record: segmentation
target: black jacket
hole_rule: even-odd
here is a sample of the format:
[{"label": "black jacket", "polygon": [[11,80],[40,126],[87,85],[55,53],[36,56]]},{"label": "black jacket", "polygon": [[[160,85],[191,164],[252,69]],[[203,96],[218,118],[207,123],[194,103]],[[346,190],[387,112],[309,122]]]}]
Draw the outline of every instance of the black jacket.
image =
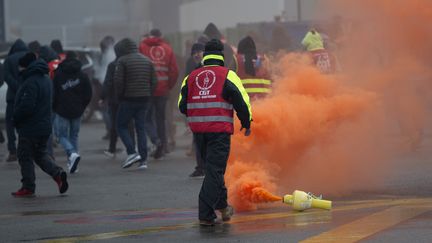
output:
[{"label": "black jacket", "polygon": [[59,66],[55,74],[53,82],[54,84],[54,99],[53,108],[55,113],[67,119],[73,119],[81,117],[85,109],[91,100],[92,94],[92,89],[91,84],[87,75],[80,70],[82,65],[80,61],[76,59],[65,59]]},{"label": "black jacket", "polygon": [[138,101],[147,101],[151,95],[152,96],[157,83],[157,78],[153,64],[147,57],[138,52],[138,48],[135,42],[126,38],[117,43],[114,48],[118,58],[114,78],[116,96],[119,100]]},{"label": "black jacket", "polygon": [[31,137],[50,136],[52,129],[51,119],[52,105],[52,82],[48,76],[48,67],[45,61],[38,59],[29,65],[28,68],[21,73],[21,77],[23,81],[16,94],[15,107],[13,116],[13,120],[20,136]]},{"label": "black jacket", "polygon": [[18,64],[19,59],[25,55],[29,50],[25,43],[21,39],[17,39],[12,46],[9,52],[7,57],[4,62],[4,81],[7,83],[8,87],[6,99],[6,103],[15,103],[15,96],[18,89],[19,83],[21,83],[19,75]]},{"label": "black jacket", "polygon": [[117,60],[114,60],[108,65],[103,85],[102,96],[101,94],[101,99],[105,101],[110,105],[115,105],[118,103],[116,98],[115,95],[114,76],[116,67]]}]

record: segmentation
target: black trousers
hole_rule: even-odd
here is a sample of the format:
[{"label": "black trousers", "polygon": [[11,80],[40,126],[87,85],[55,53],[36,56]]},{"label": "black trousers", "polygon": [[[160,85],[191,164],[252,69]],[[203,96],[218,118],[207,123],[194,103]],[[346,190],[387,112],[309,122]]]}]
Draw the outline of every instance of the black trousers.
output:
[{"label": "black trousers", "polygon": [[10,154],[16,154],[17,150],[16,143],[16,135],[15,131],[16,131],[13,121],[14,105],[13,103],[7,103],[6,110],[5,118],[6,124],[7,144],[8,150]]},{"label": "black trousers", "polygon": [[225,186],[224,176],[230,151],[230,143],[231,135],[228,133],[194,133],[194,137],[197,148],[201,153],[202,158],[205,164],[205,177],[199,195],[199,220],[212,220],[216,218],[215,210],[226,208],[228,206],[227,201],[227,190]]},{"label": "black trousers", "polygon": [[47,149],[47,143],[49,136],[39,137],[25,137],[19,136],[18,141],[18,159],[21,169],[22,181],[22,188],[24,188],[34,192],[36,187],[35,182],[35,177],[34,162],[46,173],[52,177],[59,175],[63,171],[61,167],[57,166],[48,154]]},{"label": "black trousers", "polygon": [[153,96],[151,99],[151,107],[149,110],[149,114],[146,119],[146,130],[150,138],[155,145],[160,143],[166,148],[167,148],[166,121],[166,113],[167,97],[163,96]]}]

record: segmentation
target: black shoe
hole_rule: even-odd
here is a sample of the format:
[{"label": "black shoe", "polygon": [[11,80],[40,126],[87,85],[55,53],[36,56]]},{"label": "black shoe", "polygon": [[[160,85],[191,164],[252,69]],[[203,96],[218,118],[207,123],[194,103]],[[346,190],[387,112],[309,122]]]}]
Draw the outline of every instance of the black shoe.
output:
[{"label": "black shoe", "polygon": [[214,219],[212,220],[201,220],[199,221],[199,225],[205,227],[209,227],[222,224],[223,223]]},{"label": "black shoe", "polygon": [[59,190],[60,195],[61,194],[65,193],[68,189],[67,175],[66,172],[62,171],[59,175],[53,178],[56,182],[58,186]]},{"label": "black shoe", "polygon": [[203,171],[196,170],[191,174],[189,176],[190,178],[199,179],[201,179],[205,177],[205,175]]},{"label": "black shoe", "polygon": [[162,145],[158,145],[156,148],[156,150],[154,152],[153,156],[155,159],[159,159],[162,158],[163,154],[164,155],[163,147]]}]

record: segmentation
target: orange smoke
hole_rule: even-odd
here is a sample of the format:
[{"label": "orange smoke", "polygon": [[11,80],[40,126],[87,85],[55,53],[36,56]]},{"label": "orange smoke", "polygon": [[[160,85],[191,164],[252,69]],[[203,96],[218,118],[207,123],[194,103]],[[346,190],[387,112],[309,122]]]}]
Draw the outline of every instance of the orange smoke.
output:
[{"label": "orange smoke", "polygon": [[[429,59],[432,54],[432,31],[428,25],[432,20],[432,2],[427,0],[405,1],[376,1],[372,0],[356,1],[325,1],[329,14],[337,13],[351,25],[342,32],[340,48],[332,50],[337,55],[342,71],[336,75],[323,75],[311,65],[307,54],[290,54],[273,60],[275,76],[272,96],[253,104],[252,134],[249,138],[238,132],[233,138],[231,155],[226,174],[226,179],[230,202],[239,210],[254,210],[260,203],[278,201],[269,192],[281,195],[289,193],[296,189],[331,194],[349,193],[357,189],[370,189],[381,185],[388,171],[394,168],[391,160],[408,149],[414,149],[421,144],[422,133],[427,115],[426,104],[430,95],[429,81],[432,76]],[[408,17],[414,17],[406,21],[400,21]]]}]

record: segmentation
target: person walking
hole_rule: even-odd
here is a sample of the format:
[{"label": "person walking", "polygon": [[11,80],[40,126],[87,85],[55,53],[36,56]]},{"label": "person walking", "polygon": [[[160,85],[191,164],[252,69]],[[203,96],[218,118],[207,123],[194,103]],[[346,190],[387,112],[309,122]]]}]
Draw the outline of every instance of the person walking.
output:
[{"label": "person walking", "polygon": [[236,73],[224,67],[223,44],[218,39],[213,39],[205,45],[203,67],[196,69],[183,80],[178,104],[180,112],[187,116],[188,123],[193,133],[197,149],[201,151],[201,155],[205,163],[205,175],[199,196],[199,218],[201,226],[212,226],[217,223],[215,209],[221,212],[223,221],[229,221],[233,213],[233,208],[227,204],[227,190],[223,181],[230,149],[230,138],[234,131],[233,114],[235,109],[242,126],[241,130],[245,129],[245,136],[249,136],[251,132],[250,128],[252,119],[252,113],[248,95]]},{"label": "person walking", "polygon": [[81,158],[78,145],[80,127],[81,123],[81,118],[87,106],[90,102],[92,95],[92,89],[91,84],[87,75],[81,71],[82,64],[77,58],[75,52],[70,51],[66,53],[66,58],[59,66],[57,70],[53,81],[54,85],[54,96],[53,109],[56,114],[55,119],[55,131],[60,143],[65,150],[68,160],[68,169],[71,174],[76,172]]},{"label": "person walking", "polygon": [[[151,100],[151,104],[150,115],[147,116],[147,125],[155,125],[158,137],[161,143],[154,153],[154,157],[158,158],[162,156],[164,152],[168,152],[168,145],[166,131],[166,107],[168,100],[168,95],[171,89],[175,86],[178,76],[178,68],[175,56],[171,46],[162,39],[162,32],[158,29],[151,29],[149,37],[144,39],[140,44],[140,52],[151,60],[155,69],[157,77],[157,84]],[[151,119],[153,114],[155,119]]]},{"label": "person walking", "polygon": [[19,67],[18,60],[23,57],[29,50],[25,43],[21,39],[17,39],[10,49],[9,53],[4,62],[4,81],[8,84],[6,99],[6,112],[5,116],[6,124],[7,146],[9,154],[6,160],[8,162],[12,162],[17,160],[16,132],[16,128],[14,127],[13,118],[15,98],[16,93],[20,84]]},{"label": "person walking", "polygon": [[[109,133],[109,146],[107,150],[104,150],[104,154],[109,158],[113,158],[116,156],[118,135],[117,130],[117,116],[119,101],[116,95],[115,89],[114,78],[117,62],[119,58],[127,54],[120,46],[115,46],[118,48],[114,48],[116,59],[109,63],[108,68],[107,66],[106,74],[104,78],[103,87],[99,103],[107,106],[108,114],[110,120]],[[133,147],[135,147],[135,138],[134,133],[133,122],[130,122],[129,127],[129,132],[131,136],[133,143]]]},{"label": "person walking", "polygon": [[42,60],[37,58],[34,53],[29,52],[19,60],[19,65],[22,70],[22,76],[23,82],[16,94],[15,107],[13,119],[18,131],[18,158],[21,169],[22,181],[22,187],[17,191],[11,194],[16,197],[33,197],[36,189],[35,180],[34,163],[38,165],[43,171],[52,177],[57,184],[60,194],[65,193],[68,189],[67,175],[62,168],[55,164],[47,152],[47,141],[52,131],[51,115],[52,109],[52,82],[48,77],[48,65]]},{"label": "person walking", "polygon": [[[127,150],[127,157],[121,168],[128,168],[139,161],[139,169],[147,169],[147,140],[145,128],[146,118],[150,105],[150,99],[154,91],[157,84],[157,76],[153,65],[150,59],[139,53],[137,45],[133,40],[126,38],[118,42],[115,46],[116,51],[123,54],[118,58],[114,78],[116,97],[119,101],[119,105],[117,115],[117,131]],[[135,145],[132,138],[129,133],[128,125],[133,119],[137,137],[138,149],[138,153],[136,152]]]},{"label": "person walking", "polygon": [[[191,50],[191,54],[190,59],[189,59],[188,60],[189,65],[186,65],[185,74],[188,75],[194,70],[199,68],[203,65],[201,64],[203,57],[205,45],[199,42],[198,42],[194,44],[193,43]],[[190,178],[194,178],[199,179],[204,178],[205,175],[204,170],[204,160],[202,159],[201,152],[200,150],[196,149],[196,146],[195,139],[193,139],[192,143],[194,154],[195,152],[196,165],[194,170],[189,176]],[[189,60],[191,60],[192,62],[189,63]]]}]

